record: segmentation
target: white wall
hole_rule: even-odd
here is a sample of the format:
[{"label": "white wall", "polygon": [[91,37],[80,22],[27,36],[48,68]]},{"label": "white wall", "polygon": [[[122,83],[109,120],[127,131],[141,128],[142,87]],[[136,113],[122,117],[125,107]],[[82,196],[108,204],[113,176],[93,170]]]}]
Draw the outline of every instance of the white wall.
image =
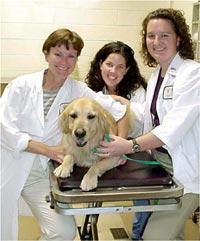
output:
[{"label": "white wall", "polygon": [[1,0],[1,8],[0,13],[2,17],[1,20],[1,78],[3,82],[7,81],[21,74],[35,71],[45,67],[45,62],[41,50],[43,42],[50,33],[56,29],[62,27],[66,27],[77,32],[83,37],[85,44],[84,48],[74,75],[78,78],[83,79],[87,73],[89,64],[97,50],[105,44],[110,41],[120,40],[125,42],[131,46],[135,51],[138,62],[144,75],[148,77],[150,72],[149,68],[143,66],[142,61],[138,52],[140,47],[140,38],[139,33],[141,29],[141,21],[148,12],[159,7],[173,7],[181,9],[185,12],[188,22],[191,26],[192,10],[192,0],[186,1],[138,1],[134,0],[130,1],[75,0]]},{"label": "white wall", "polygon": [[[80,34],[84,40],[85,44],[82,54],[79,59],[77,67],[74,76],[79,79],[84,79],[88,70],[89,64],[98,49],[108,42],[111,41],[121,40],[130,45],[134,49],[138,63],[144,76],[149,77],[151,70],[144,66],[139,54],[140,44],[140,38],[139,33],[141,29],[141,22],[148,12],[160,7],[172,7],[184,10],[189,25],[191,26],[192,18],[192,3],[196,1],[160,1],[137,1],[135,0],[129,1],[75,0],[1,0],[0,12],[1,16],[1,81],[6,82],[22,74],[37,71],[46,66],[43,55],[41,50],[43,42],[49,34],[57,28],[66,27]],[[20,213],[25,214],[30,214],[25,204],[20,201]]]}]

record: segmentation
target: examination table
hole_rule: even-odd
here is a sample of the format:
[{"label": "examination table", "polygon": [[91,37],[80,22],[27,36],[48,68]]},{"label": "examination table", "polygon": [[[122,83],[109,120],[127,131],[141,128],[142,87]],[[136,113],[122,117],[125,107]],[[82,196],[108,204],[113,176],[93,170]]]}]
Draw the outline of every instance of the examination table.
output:
[{"label": "examination table", "polygon": [[[181,206],[181,197],[183,194],[183,186],[160,165],[151,165],[137,162],[133,160],[143,159],[149,162],[150,156],[145,153],[129,155],[129,158],[133,159],[126,162],[126,165],[121,165],[103,174],[98,180],[98,187],[94,190],[86,192],[82,191],[79,187],[81,181],[88,168],[79,167],[75,166],[73,172],[69,178],[56,178],[52,171],[59,165],[55,161],[51,160],[49,162],[50,178],[50,205],[57,212],[63,215],[85,215],[84,225],[78,229],[81,240],[98,240],[98,234],[97,225],[99,214],[108,213],[137,212],[136,211],[153,211],[175,210]],[[142,200],[143,199],[147,199],[152,200],[150,205],[143,206],[125,205],[126,201]],[[171,204],[159,204],[159,199],[167,199],[171,200]],[[123,205],[116,205],[118,201],[122,201]],[[81,207],[76,207],[77,204],[81,204]]]}]

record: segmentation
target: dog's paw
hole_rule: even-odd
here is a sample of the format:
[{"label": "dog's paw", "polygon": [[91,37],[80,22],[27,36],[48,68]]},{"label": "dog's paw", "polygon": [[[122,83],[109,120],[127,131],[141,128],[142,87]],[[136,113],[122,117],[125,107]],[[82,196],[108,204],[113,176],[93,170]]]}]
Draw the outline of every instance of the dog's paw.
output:
[{"label": "dog's paw", "polygon": [[73,168],[70,169],[70,168],[61,164],[61,165],[57,167],[54,171],[54,175],[57,177],[63,177],[61,178],[68,177],[69,177],[71,172],[73,171]]},{"label": "dog's paw", "polygon": [[95,175],[89,175],[87,174],[83,177],[80,187],[83,191],[89,191],[96,188],[98,183],[98,177]]}]

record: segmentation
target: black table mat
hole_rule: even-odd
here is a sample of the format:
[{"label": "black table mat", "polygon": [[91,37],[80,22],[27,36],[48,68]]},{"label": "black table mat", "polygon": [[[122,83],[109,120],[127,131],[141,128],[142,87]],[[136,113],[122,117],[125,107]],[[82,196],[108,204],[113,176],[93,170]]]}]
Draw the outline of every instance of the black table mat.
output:
[{"label": "black table mat", "polygon": [[[158,165],[150,165],[140,164],[133,161],[127,161],[126,164],[116,167],[108,171],[98,178],[98,188],[107,187],[124,187],[139,186],[162,185],[168,185],[172,184],[172,177],[162,166]],[[72,189],[79,188],[82,179],[85,173],[87,172],[88,168],[78,167],[75,165],[73,171],[69,177],[65,178],[57,178],[58,185],[61,191],[69,190]],[[140,153],[138,154],[129,155],[129,157],[137,159],[148,160],[153,159],[146,153]],[[55,169],[59,165],[56,161],[50,160],[53,162]]]}]

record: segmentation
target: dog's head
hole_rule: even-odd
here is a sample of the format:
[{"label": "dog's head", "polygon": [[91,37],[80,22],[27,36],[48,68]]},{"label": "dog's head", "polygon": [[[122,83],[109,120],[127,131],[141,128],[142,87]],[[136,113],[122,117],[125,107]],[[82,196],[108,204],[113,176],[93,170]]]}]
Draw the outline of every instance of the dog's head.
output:
[{"label": "dog's head", "polygon": [[61,131],[65,134],[70,134],[72,138],[76,143],[77,146],[82,147],[86,145],[90,141],[94,142],[98,142],[103,139],[105,132],[110,130],[114,133],[116,133],[116,123],[113,117],[99,104],[94,100],[90,98],[86,97],[81,97],[71,102],[64,110],[60,116],[59,120]]}]

